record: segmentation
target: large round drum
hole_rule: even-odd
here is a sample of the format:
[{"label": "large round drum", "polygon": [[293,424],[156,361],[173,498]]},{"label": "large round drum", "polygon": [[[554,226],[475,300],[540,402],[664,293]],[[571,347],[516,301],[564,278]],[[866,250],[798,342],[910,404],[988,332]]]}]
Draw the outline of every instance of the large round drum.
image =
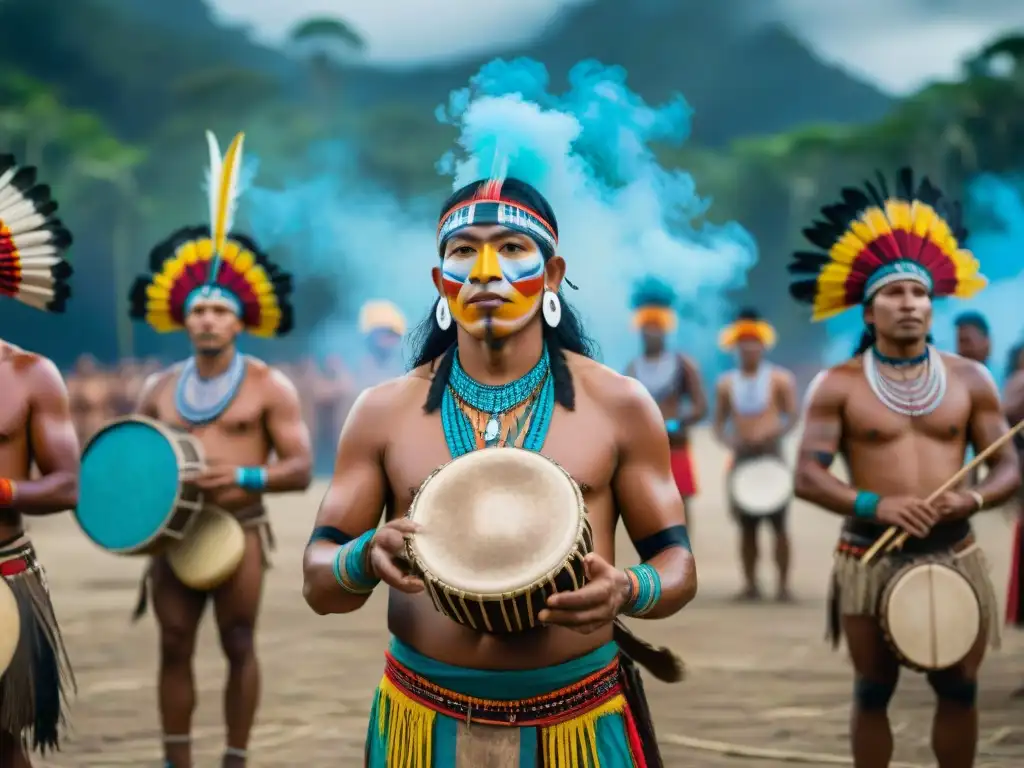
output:
[{"label": "large round drum", "polygon": [[167,542],[182,539],[202,505],[202,493],[184,478],[200,471],[204,465],[202,446],[197,439],[187,433],[142,416],[131,416],[110,422],[91,438],[84,450],[81,463],[78,501],[75,516],[86,536],[103,549],[116,554],[149,554],[159,551]]},{"label": "large round drum", "polygon": [[0,577],[0,678],[11,662],[19,642],[21,625],[19,607],[12,591],[5,581]]},{"label": "large round drum", "polygon": [[909,564],[892,577],[881,594],[878,614],[883,633],[896,656],[908,668],[925,672],[946,669],[962,661],[977,641],[982,628],[981,604],[977,593],[965,575],[950,565],[936,562]]},{"label": "large round drum", "polygon": [[790,502],[793,492],[792,472],[781,459],[773,455],[767,455],[736,460],[727,482],[731,504],[740,514],[758,517],[769,516],[783,511]]},{"label": "large round drum", "polygon": [[182,583],[195,590],[207,591],[217,588],[233,575],[241,563],[245,552],[245,534],[241,525],[233,515],[221,509],[207,508],[199,514],[185,538],[169,545],[166,552],[168,564]]},{"label": "large round drum", "polygon": [[587,581],[582,558],[593,550],[592,535],[579,486],[557,463],[535,452],[506,447],[483,449],[461,456],[433,472],[416,493],[408,515],[423,528],[408,539],[408,553],[415,571],[422,576],[436,609],[453,620],[480,631],[500,633],[525,631],[537,626],[537,614],[552,593],[577,589]]}]

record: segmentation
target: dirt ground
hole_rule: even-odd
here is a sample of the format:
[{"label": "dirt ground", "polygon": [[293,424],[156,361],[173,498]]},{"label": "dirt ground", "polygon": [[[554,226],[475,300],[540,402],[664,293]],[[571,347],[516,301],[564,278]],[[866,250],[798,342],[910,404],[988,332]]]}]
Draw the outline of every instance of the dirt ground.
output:
[{"label": "dirt ground", "polygon": [[[796,605],[737,605],[730,600],[739,586],[734,527],[722,507],[722,453],[699,435],[697,458],[704,487],[692,517],[701,591],[693,604],[671,620],[641,623],[644,636],[677,649],[688,663],[689,679],[675,686],[647,683],[667,766],[706,768],[714,766],[784,766],[795,760],[811,765],[848,764],[847,738],[851,677],[845,654],[835,652],[823,641],[825,584],[839,522],[824,512],[797,504],[791,515]],[[321,484],[304,496],[282,497],[270,504],[279,545],[267,587],[258,644],[264,677],[264,697],[252,741],[250,764],[257,768],[359,766],[371,694],[381,673],[386,634],[383,589],[355,616],[317,617],[301,598],[301,556],[323,488]],[[161,765],[155,690],[157,646],[152,616],[135,626],[129,622],[143,561],[107,555],[88,543],[69,517],[34,521],[30,530],[48,570],[56,607],[78,677],[79,691],[72,713],[73,729],[62,753],[35,765],[69,768]],[[1007,633],[1002,651],[990,657],[984,670],[981,698],[982,726],[979,767],[1024,765],[1024,700],[1010,700],[1010,691],[1024,681],[1024,633]],[[211,621],[205,622],[196,663],[200,702],[194,733],[197,765],[217,766],[223,745],[220,694],[225,672]],[[920,675],[906,674],[891,711],[897,735],[897,758],[904,765],[932,766],[929,749],[931,694]],[[990,512],[977,522],[979,536],[989,555],[1000,596],[1005,594],[1009,555],[1009,521],[1002,512]],[[728,748],[800,752],[801,757],[723,755]],[[765,587],[773,587],[767,559],[762,565]],[[632,556],[625,536],[620,538],[621,558]],[[718,742],[719,753],[691,740]]]}]

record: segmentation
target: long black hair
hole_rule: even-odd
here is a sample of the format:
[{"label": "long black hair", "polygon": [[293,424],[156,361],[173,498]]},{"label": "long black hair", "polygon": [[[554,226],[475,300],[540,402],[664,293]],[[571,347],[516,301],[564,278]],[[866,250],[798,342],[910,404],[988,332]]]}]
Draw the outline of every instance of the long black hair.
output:
[{"label": "long black hair", "polygon": [[[548,351],[556,401],[568,410],[573,410],[575,405],[574,386],[565,355],[566,351],[594,359],[597,354],[597,345],[585,332],[579,314],[564,297],[564,292],[560,289],[558,294],[562,307],[561,319],[557,327],[553,328],[542,322],[544,338]],[[433,304],[430,312],[410,333],[410,344],[413,351],[411,369],[437,361],[424,409],[428,414],[439,409],[457,351],[457,325],[453,323],[444,331],[438,326],[435,319],[440,297]],[[534,211],[551,226],[557,237],[558,227],[555,215],[548,201],[532,185],[510,177],[504,181],[501,188],[501,198],[516,202]],[[441,218],[454,206],[472,198],[487,181],[479,180],[460,188],[446,200],[440,213]],[[555,255],[554,250],[543,243],[539,244],[545,263]]]}]

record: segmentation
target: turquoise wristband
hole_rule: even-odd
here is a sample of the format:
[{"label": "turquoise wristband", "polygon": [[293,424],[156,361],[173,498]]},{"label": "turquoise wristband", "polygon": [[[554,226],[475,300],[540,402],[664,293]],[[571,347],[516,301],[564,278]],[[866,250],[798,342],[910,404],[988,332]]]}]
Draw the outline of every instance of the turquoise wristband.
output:
[{"label": "turquoise wristband", "polygon": [[660,600],[662,592],[662,586],[659,573],[654,567],[646,563],[625,569],[631,585],[630,594],[622,612],[629,616],[642,616],[650,612]]},{"label": "turquoise wristband", "polygon": [[879,505],[881,498],[878,494],[866,491],[858,491],[854,504],[854,516],[863,519],[875,519],[878,505]]},{"label": "turquoise wristband", "polygon": [[665,421],[666,431],[670,433],[678,431],[681,427],[681,423],[679,419],[670,419]]},{"label": "turquoise wristband", "polygon": [[266,467],[238,467],[236,471],[236,485],[245,490],[253,492],[260,492],[266,489],[268,476]]},{"label": "turquoise wristband", "polygon": [[366,550],[376,530],[370,530],[354,540],[338,548],[333,561],[333,570],[335,578],[340,587],[347,592],[360,595],[370,594],[380,581],[368,574],[366,568]]}]

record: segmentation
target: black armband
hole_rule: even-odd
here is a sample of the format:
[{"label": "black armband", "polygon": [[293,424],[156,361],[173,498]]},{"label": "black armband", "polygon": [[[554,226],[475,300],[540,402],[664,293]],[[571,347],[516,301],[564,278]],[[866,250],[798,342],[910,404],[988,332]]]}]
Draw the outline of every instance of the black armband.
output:
[{"label": "black armband", "polygon": [[686,524],[668,527],[639,541],[634,541],[634,546],[642,562],[648,561],[661,552],[672,547],[682,547],[688,551],[692,551]]},{"label": "black armband", "polygon": [[307,546],[317,541],[328,541],[337,545],[342,546],[352,541],[356,538],[345,533],[337,528],[329,526],[318,526],[313,531]]},{"label": "black armband", "polygon": [[815,461],[825,468],[829,468],[832,464],[834,460],[834,454],[824,451],[815,451],[811,454]]}]

